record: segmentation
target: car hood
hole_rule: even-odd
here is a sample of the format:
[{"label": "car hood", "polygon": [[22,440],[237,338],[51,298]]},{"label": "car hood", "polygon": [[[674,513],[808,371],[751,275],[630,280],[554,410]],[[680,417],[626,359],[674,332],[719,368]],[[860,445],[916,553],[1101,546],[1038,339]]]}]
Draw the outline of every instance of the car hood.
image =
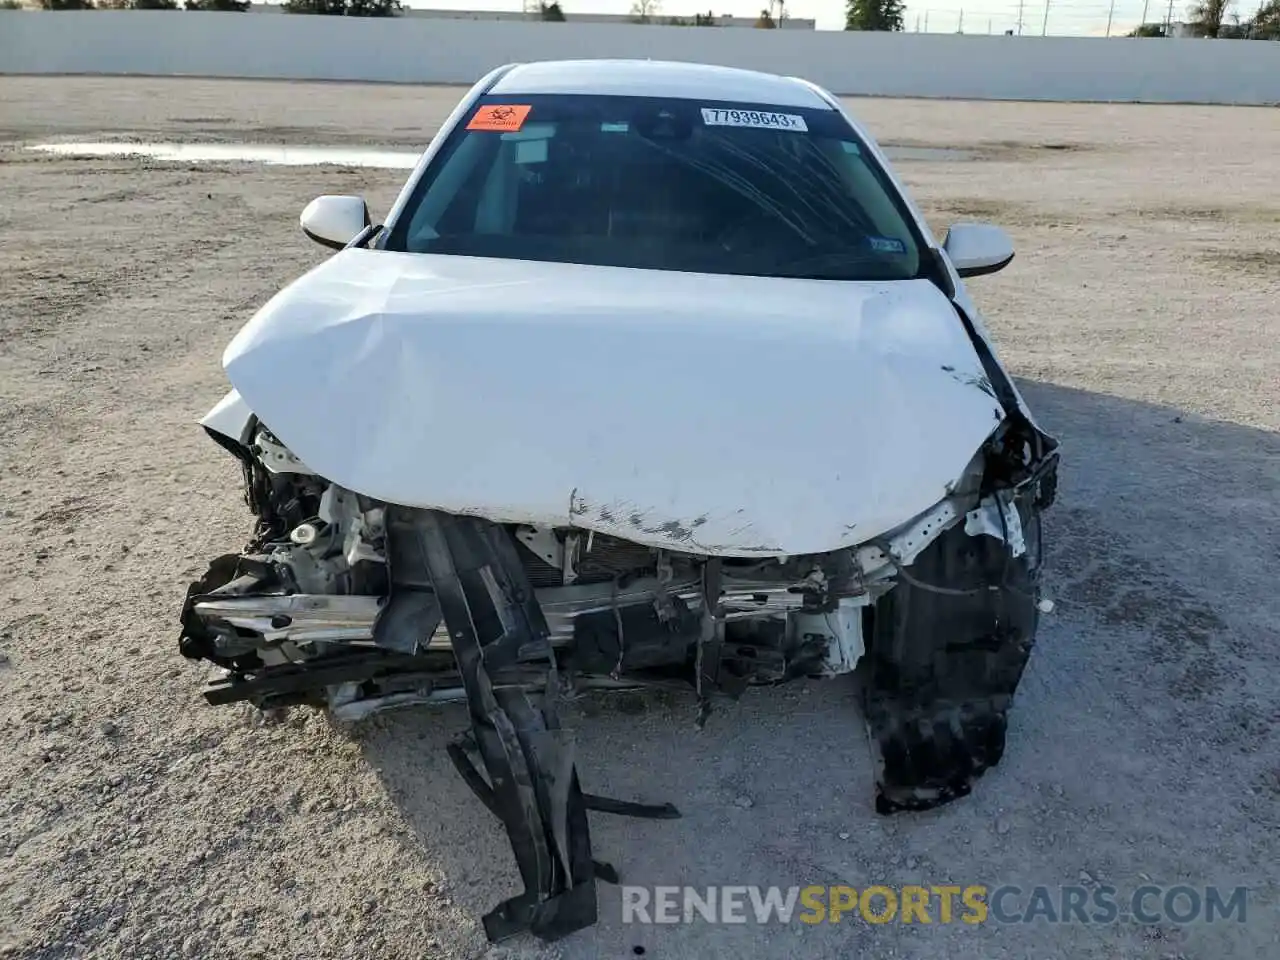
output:
[{"label": "car hood", "polygon": [[905,522],[942,499],[1004,414],[951,302],[928,280],[860,283],[714,275],[350,249],[335,255],[273,297],[233,339],[222,358],[230,380],[256,415],[310,468],[342,486],[387,502],[527,524],[577,527],[678,551],[745,557],[824,552],[859,543]]}]

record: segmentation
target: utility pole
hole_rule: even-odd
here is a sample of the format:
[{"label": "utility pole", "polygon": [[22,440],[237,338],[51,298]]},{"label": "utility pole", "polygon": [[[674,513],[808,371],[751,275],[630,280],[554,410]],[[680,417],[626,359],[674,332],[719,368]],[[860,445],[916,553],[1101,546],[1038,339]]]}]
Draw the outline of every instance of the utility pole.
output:
[{"label": "utility pole", "polygon": [[924,16],[924,32],[927,33],[929,32],[928,22],[929,18],[929,12],[930,11],[926,10]]},{"label": "utility pole", "polygon": [[1111,29],[1115,3],[1115,0],[1111,0],[1105,36],[1109,38]]},{"label": "utility pole", "polygon": [[1168,12],[1166,21],[1165,36],[1167,38],[1171,37],[1172,33],[1172,22],[1173,0],[1169,0]]},{"label": "utility pole", "polygon": [[1141,22],[1141,26],[1145,27],[1147,20],[1148,7],[1149,5],[1149,0],[1144,0],[1144,4]]},{"label": "utility pole", "polygon": [[987,34],[990,35],[992,31],[992,22],[990,17],[988,20],[988,25]]},{"label": "utility pole", "polygon": [[958,28],[957,33],[963,34],[963,20],[964,12],[962,7],[959,12]]},{"label": "utility pole", "polygon": [[914,32],[919,33],[920,31],[920,15],[918,12],[915,21]]},{"label": "utility pole", "polygon": [[1042,28],[1042,37],[1047,35],[1047,23],[1050,5],[1049,0],[1046,0]]}]

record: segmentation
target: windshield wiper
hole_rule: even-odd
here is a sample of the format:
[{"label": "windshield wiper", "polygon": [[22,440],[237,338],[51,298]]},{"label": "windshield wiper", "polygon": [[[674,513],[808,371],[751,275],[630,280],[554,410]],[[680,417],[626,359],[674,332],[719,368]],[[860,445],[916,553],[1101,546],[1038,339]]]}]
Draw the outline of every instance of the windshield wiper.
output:
[{"label": "windshield wiper", "polygon": [[808,279],[856,280],[869,278],[857,276],[843,276],[795,274],[785,271],[796,270],[804,270],[808,268],[820,268],[827,265],[836,266],[869,263],[884,263],[884,255],[869,251],[840,250],[784,260],[774,266],[775,275],[791,278]]}]

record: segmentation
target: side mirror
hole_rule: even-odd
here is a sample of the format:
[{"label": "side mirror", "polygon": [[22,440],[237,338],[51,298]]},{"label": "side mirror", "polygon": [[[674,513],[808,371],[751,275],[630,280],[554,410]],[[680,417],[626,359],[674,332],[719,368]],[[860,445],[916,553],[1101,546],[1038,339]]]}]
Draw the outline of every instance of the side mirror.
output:
[{"label": "side mirror", "polygon": [[963,223],[950,226],[942,246],[960,277],[971,277],[994,273],[1004,268],[1014,257],[1012,241],[1003,229],[992,224],[974,223]]},{"label": "side mirror", "polygon": [[342,249],[356,237],[371,221],[367,205],[362,198],[353,196],[325,195],[312,200],[301,214],[300,221],[303,232],[312,240],[322,245],[336,249]]}]

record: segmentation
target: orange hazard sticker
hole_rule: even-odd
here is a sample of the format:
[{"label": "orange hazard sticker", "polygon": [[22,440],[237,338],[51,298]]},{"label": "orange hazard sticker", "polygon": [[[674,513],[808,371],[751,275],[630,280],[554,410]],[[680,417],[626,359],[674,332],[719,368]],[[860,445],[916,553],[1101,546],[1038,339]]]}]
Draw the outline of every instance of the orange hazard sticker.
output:
[{"label": "orange hazard sticker", "polygon": [[467,125],[467,130],[512,132],[519,131],[531,110],[531,105],[488,105],[480,108]]}]

